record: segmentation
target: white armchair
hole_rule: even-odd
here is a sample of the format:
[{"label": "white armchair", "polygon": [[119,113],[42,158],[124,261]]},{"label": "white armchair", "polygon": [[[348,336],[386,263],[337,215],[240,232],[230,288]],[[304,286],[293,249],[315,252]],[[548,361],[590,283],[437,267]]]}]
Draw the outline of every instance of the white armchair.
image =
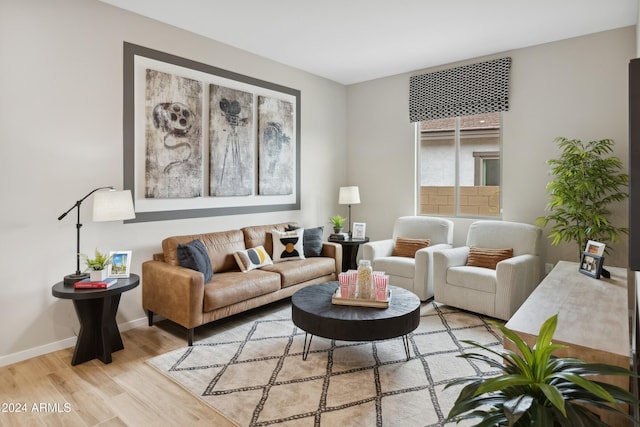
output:
[{"label": "white armchair", "polygon": [[[390,284],[406,289],[414,293],[423,301],[433,297],[433,271],[432,266],[434,250],[451,248],[453,239],[453,223],[447,219],[421,216],[405,216],[397,219],[394,224],[392,238],[384,240],[370,242],[363,245],[363,258],[371,261],[374,270],[383,271],[388,275]],[[402,256],[393,256],[397,238],[422,239],[429,239],[430,243],[428,247],[417,250],[414,258]]]},{"label": "white armchair", "polygon": [[[504,320],[508,320],[540,283],[542,270],[540,251],[540,242],[542,230],[534,225],[503,221],[482,220],[472,223],[468,230],[466,246],[435,252],[434,257],[434,300],[444,304]],[[486,249],[513,249],[513,256],[497,263],[494,269],[467,265],[471,247]],[[483,250],[475,249],[474,255]]]}]

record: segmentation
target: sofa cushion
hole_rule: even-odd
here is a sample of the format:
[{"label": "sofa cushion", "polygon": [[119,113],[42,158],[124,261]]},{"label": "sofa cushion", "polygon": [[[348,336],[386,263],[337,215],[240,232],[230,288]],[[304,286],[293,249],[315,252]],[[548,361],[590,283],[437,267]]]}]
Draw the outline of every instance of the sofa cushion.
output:
[{"label": "sofa cushion", "polygon": [[204,298],[203,309],[206,312],[250,299],[256,297],[277,291],[280,287],[280,276],[272,272],[266,272],[260,269],[244,273],[240,271],[231,271],[220,274],[216,274],[211,282],[204,287]]},{"label": "sofa cushion", "polygon": [[266,271],[280,274],[282,288],[294,285],[329,275],[334,274],[336,269],[335,263],[335,259],[327,257],[315,257],[279,263],[263,267],[260,271]]},{"label": "sofa cushion", "polygon": [[471,246],[469,252],[466,266],[471,266],[489,268],[495,270],[497,263],[506,259],[513,257],[513,249],[511,248],[500,249],[482,248]]},{"label": "sofa cushion", "polygon": [[258,247],[234,252],[234,256],[239,267],[244,273],[264,266],[273,264],[273,263],[269,255],[266,251],[263,246],[258,246]]},{"label": "sofa cushion", "polygon": [[[303,240],[304,256],[307,257],[316,257],[321,256],[323,246],[324,226],[319,226],[314,228],[304,228]],[[286,231],[296,230],[301,227],[293,225],[289,225]]]},{"label": "sofa cushion", "polygon": [[275,263],[300,259],[304,259],[303,237],[304,229],[297,229],[290,231],[272,231],[273,251],[273,261]]},{"label": "sofa cushion", "polygon": [[392,256],[415,258],[415,253],[419,250],[429,246],[430,244],[430,239],[405,238],[401,237],[397,237],[395,240],[394,250],[393,248]]},{"label": "sofa cushion", "polygon": [[176,251],[178,260],[180,266],[194,270],[203,273],[205,283],[209,282],[213,276],[213,272],[210,260],[206,249],[203,243],[199,240],[191,240],[193,241],[183,244],[179,244]]}]

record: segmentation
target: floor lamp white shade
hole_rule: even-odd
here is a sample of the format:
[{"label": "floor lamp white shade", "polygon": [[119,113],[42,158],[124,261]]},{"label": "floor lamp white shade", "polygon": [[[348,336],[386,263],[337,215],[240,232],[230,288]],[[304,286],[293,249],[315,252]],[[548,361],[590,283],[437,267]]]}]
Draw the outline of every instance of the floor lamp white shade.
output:
[{"label": "floor lamp white shade", "polygon": [[111,191],[102,191],[94,193],[93,206],[93,222],[124,220],[135,218],[135,213],[132,198],[131,191],[127,190],[117,191],[113,190]]}]

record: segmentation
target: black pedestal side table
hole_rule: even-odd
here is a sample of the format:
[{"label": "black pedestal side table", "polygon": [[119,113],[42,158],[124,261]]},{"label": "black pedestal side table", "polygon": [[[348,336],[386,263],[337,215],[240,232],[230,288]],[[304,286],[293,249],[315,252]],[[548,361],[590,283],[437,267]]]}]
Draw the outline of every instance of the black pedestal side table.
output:
[{"label": "black pedestal side table", "polygon": [[340,239],[329,239],[330,242],[335,243],[342,245],[343,250],[342,267],[342,271],[344,272],[350,269],[357,269],[357,255],[359,247],[362,244],[369,242],[369,238],[366,237],[362,239],[355,239],[351,238],[342,240]]},{"label": "black pedestal side table", "polygon": [[63,281],[56,283],[52,288],[52,295],[59,298],[72,300],[80,323],[80,328],[71,363],[73,366],[97,358],[106,364],[112,363],[112,352],[124,349],[124,347],[116,321],[116,315],[122,293],[138,286],[139,282],[139,276],[131,273],[129,278],[120,278],[116,284],[104,289],[74,289],[73,285],[65,285]]}]

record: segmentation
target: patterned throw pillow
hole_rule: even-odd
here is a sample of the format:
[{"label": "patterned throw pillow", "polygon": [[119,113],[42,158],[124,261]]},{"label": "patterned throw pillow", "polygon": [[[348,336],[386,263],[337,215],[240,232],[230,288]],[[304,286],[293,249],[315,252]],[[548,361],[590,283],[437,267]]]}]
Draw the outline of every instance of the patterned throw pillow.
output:
[{"label": "patterned throw pillow", "polygon": [[278,262],[301,259],[305,259],[303,241],[304,229],[300,228],[295,230],[282,232],[278,231],[271,231],[273,242],[273,261],[277,263]]},{"label": "patterned throw pillow", "polygon": [[506,259],[513,257],[513,248],[495,249],[475,247],[471,246],[467,261],[467,266],[483,267],[495,270],[497,263]]},{"label": "patterned throw pillow", "polygon": [[241,271],[246,272],[268,265],[274,264],[273,263],[269,255],[262,245],[252,248],[234,252],[234,257]]},{"label": "patterned throw pillow", "polygon": [[202,241],[196,239],[188,243],[178,245],[177,250],[177,257],[180,266],[204,273],[203,274],[205,283],[209,282],[213,276],[213,269],[206,248],[202,242]]},{"label": "patterned throw pillow", "polygon": [[395,256],[415,258],[415,254],[417,251],[430,245],[430,239],[423,239],[405,238],[397,237],[395,241],[395,245],[391,256]]}]

